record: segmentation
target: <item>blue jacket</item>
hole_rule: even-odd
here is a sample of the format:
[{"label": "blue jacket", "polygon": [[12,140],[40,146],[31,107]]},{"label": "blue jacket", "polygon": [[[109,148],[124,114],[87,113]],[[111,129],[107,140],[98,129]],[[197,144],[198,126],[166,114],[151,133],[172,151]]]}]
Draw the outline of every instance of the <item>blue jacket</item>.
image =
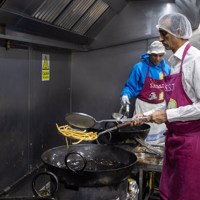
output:
[{"label": "blue jacket", "polygon": [[129,99],[133,98],[137,98],[141,91],[143,87],[147,73],[149,62],[150,64],[150,70],[148,76],[158,80],[160,80],[162,76],[162,66],[163,68],[164,74],[165,76],[169,74],[170,72],[170,66],[167,64],[166,63],[164,59],[163,58],[160,64],[156,66],[152,64],[149,60],[149,54],[145,53],[146,54],[142,54],[140,58],[144,60],[143,61],[136,63],[133,67],[130,73],[128,80],[127,80],[123,89],[120,95],[121,96],[126,95],[130,98]]}]

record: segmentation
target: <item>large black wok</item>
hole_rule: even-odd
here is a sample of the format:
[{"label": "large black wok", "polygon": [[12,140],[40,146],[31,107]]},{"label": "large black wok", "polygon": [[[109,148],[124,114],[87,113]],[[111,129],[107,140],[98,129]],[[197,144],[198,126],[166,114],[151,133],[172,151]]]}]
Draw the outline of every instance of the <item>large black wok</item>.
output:
[{"label": "large black wok", "polygon": [[[113,185],[118,183],[128,178],[129,175],[134,166],[137,159],[135,154],[117,147],[110,146],[106,145],[94,144],[81,144],[79,145],[61,146],[48,150],[42,154],[41,158],[46,165],[47,169],[52,172],[57,176],[59,181],[71,186],[102,186]],[[80,169],[76,169],[76,165],[81,165]],[[77,158],[77,162],[73,161]],[[75,166],[75,168],[72,167]]]}]

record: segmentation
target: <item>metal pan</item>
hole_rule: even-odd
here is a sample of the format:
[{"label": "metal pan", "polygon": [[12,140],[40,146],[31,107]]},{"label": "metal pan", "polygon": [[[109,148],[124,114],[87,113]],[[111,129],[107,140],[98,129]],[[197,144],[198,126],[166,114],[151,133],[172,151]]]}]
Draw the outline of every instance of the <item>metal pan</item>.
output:
[{"label": "metal pan", "polygon": [[[132,122],[133,120],[132,118],[124,119],[107,119],[98,121],[93,117],[87,114],[83,113],[73,112],[75,113],[72,113],[66,114],[65,119],[70,125],[75,127],[78,128],[86,129],[94,127],[94,126],[96,123],[109,122],[122,122],[120,123]],[[141,117],[139,118],[136,119],[143,120],[147,120],[147,117]],[[130,123],[129,124],[130,126]]]},{"label": "metal pan", "polygon": [[[114,119],[126,119],[129,114],[129,105],[125,105],[127,106],[121,106],[119,112],[117,113],[113,113],[112,116]],[[124,109],[125,107],[125,111],[124,113]]]}]

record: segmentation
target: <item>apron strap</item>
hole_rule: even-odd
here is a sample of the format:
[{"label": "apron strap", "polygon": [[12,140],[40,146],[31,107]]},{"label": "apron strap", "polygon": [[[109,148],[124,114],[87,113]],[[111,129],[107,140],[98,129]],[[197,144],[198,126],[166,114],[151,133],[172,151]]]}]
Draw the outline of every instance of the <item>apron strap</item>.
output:
[{"label": "apron strap", "polygon": [[180,68],[180,72],[182,72],[182,67],[185,57],[187,53],[187,52],[191,46],[191,45],[192,44],[188,43],[185,48],[182,56]]}]

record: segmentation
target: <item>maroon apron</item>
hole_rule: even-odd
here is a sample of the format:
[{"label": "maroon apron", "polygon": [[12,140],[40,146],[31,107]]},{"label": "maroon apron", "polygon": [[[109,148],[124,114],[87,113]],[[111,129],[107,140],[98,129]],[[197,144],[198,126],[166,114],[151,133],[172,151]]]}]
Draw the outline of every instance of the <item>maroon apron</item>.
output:
[{"label": "maroon apron", "polygon": [[[163,164],[163,168],[159,187],[161,200],[200,200],[200,120],[193,120],[195,121],[180,122],[182,121],[166,123],[168,129],[166,133],[165,146],[165,150]],[[185,49],[182,58],[180,69],[180,73],[171,75],[165,77],[165,98],[168,108],[178,107],[182,106],[191,105],[192,102],[185,92],[182,83],[182,65],[186,54],[191,45],[189,43]]]},{"label": "maroon apron", "polygon": [[[148,76],[150,69],[150,63],[148,66],[147,74],[145,80],[144,85],[138,97],[139,99],[148,103],[156,104],[161,103],[164,101],[164,79],[158,80],[152,78]],[[164,74],[163,68],[162,66],[163,76]]]}]

